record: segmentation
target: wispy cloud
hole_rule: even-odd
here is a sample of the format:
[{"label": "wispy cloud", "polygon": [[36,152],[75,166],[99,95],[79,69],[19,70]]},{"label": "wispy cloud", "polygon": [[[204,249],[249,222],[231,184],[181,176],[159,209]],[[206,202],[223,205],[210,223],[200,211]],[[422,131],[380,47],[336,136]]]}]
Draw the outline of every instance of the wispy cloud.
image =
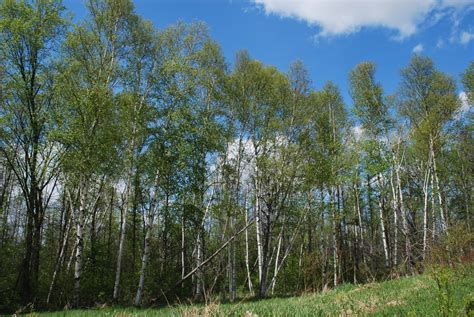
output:
[{"label": "wispy cloud", "polygon": [[467,95],[464,91],[459,94],[459,98],[461,102],[461,106],[455,115],[454,118],[457,120],[461,119],[466,112],[467,114],[470,110],[472,105],[470,105],[467,96]]},{"label": "wispy cloud", "polygon": [[360,140],[362,137],[364,132],[363,128],[359,125],[357,125],[352,128],[354,136],[356,140]]},{"label": "wispy cloud", "polygon": [[468,44],[470,41],[474,40],[474,33],[472,33],[464,31],[464,32],[461,33],[460,38],[460,43],[464,45]]},{"label": "wispy cloud", "polygon": [[420,43],[418,44],[413,48],[412,52],[415,54],[420,54],[424,49],[423,44]]},{"label": "wispy cloud", "polygon": [[436,44],[436,48],[440,49],[444,47],[444,40],[440,38],[439,38]]}]

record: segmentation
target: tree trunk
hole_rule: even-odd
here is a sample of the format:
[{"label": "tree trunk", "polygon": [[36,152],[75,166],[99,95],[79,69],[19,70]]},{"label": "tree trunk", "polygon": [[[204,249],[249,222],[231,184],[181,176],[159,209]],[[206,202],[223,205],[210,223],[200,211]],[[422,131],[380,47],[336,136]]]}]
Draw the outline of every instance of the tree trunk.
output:
[{"label": "tree trunk", "polygon": [[423,186],[424,199],[423,220],[423,243],[422,256],[423,260],[425,260],[427,247],[428,225],[428,214],[429,188],[429,184],[430,172],[429,163],[426,171],[425,174]]},{"label": "tree trunk", "polygon": [[[53,292],[56,282],[58,276],[60,272],[61,266],[63,265],[68,242],[71,229],[72,219],[72,215],[68,215],[70,216],[68,218],[66,213],[66,216],[67,222],[63,239],[60,247],[59,256],[56,262],[54,270],[47,297],[46,304],[50,303],[51,296]],[[71,201],[69,206],[73,207]],[[72,211],[74,209],[70,208],[68,208]]]},{"label": "tree trunk", "polygon": [[431,238],[433,243],[435,239],[437,234],[436,221],[436,214],[435,210],[436,204],[435,205],[434,186],[434,177],[432,173],[431,174],[431,212],[432,230],[432,234]]},{"label": "tree trunk", "polygon": [[140,272],[139,282],[136,294],[134,301],[134,306],[139,306],[141,303],[144,286],[146,268],[148,261],[150,250],[150,242],[151,234],[154,218],[155,211],[153,210],[155,207],[154,205],[150,207],[150,209],[145,221],[146,221],[146,231],[144,241],[144,246]]},{"label": "tree trunk", "polygon": [[383,212],[384,199],[382,191],[383,185],[383,179],[384,178],[379,175],[377,177],[379,184],[380,190],[378,203],[379,205],[379,214],[381,230],[381,235],[384,254],[385,263],[385,267],[388,268],[390,267],[390,262],[388,248],[387,237],[385,227],[385,222]]},{"label": "tree trunk", "polygon": [[[76,248],[75,257],[76,259],[74,269],[74,287],[73,304],[75,307],[79,307],[80,301],[80,287],[82,271],[84,240],[83,242],[84,228],[85,217],[86,207],[86,198],[88,187],[86,183],[87,181],[82,180],[79,190],[79,208],[77,213],[76,226]],[[69,193],[70,200],[72,198]]]},{"label": "tree trunk", "polygon": [[117,257],[117,262],[115,278],[113,293],[113,300],[116,301],[118,300],[120,283],[122,263],[123,253],[125,243],[127,218],[128,216],[129,202],[131,187],[132,172],[130,168],[130,170],[127,181],[126,190],[122,211],[122,217],[120,226],[120,230],[119,247]]},{"label": "tree trunk", "polygon": [[442,232],[445,232],[448,228],[446,219],[445,215],[446,215],[445,211],[442,197],[441,193],[439,177],[438,177],[436,160],[433,145],[433,141],[431,138],[430,142],[430,146],[432,161],[432,170],[435,181],[436,191],[438,198],[439,207],[440,211],[441,226]]},{"label": "tree trunk", "polygon": [[282,245],[283,233],[284,227],[282,227],[282,229],[279,235],[277,247],[277,251],[275,259],[274,271],[273,276],[271,283],[271,293],[273,296],[275,286],[276,284],[276,280],[279,269],[279,262],[281,246]]},{"label": "tree trunk", "polygon": [[267,218],[262,229],[263,238],[262,253],[262,257],[261,270],[262,272],[261,279],[259,282],[259,290],[258,294],[259,298],[265,298],[268,290],[267,286],[267,282],[270,258],[269,259],[270,239],[270,223],[268,218],[272,211],[268,210],[267,213]]},{"label": "tree trunk", "polygon": [[374,220],[375,218],[373,210],[372,197],[372,190],[370,181],[371,179],[370,175],[367,174],[367,203],[368,213],[370,217],[369,223],[370,225],[369,230],[370,228],[370,243],[368,243],[369,247],[369,252],[370,258],[373,254],[373,247],[375,239],[375,235]]},{"label": "tree trunk", "polygon": [[195,298],[201,301],[204,291],[204,284],[203,271],[199,268],[201,268],[203,262],[204,252],[204,241],[203,243],[204,226],[205,220],[209,212],[211,205],[212,201],[214,197],[215,188],[213,188],[211,196],[205,208],[205,211],[201,223],[199,224],[198,233],[196,241],[196,265],[197,269],[195,279],[196,277],[195,292]]},{"label": "tree trunk", "polygon": [[27,304],[31,302],[32,298],[32,283],[31,262],[33,250],[33,243],[34,213],[30,202],[26,201],[27,207],[27,214],[26,237],[25,241],[26,243],[26,248],[22,263],[22,267],[20,275],[20,292],[23,304]]},{"label": "tree trunk", "polygon": [[407,261],[407,265],[408,273],[412,275],[412,265],[413,260],[412,256],[411,236],[406,217],[404,202],[404,198],[401,184],[400,169],[400,162],[396,167],[396,179],[399,198],[400,214],[402,219],[402,223],[403,233],[405,237],[405,250]]},{"label": "tree trunk", "polygon": [[335,207],[334,194],[335,189],[331,187],[330,192],[330,207],[332,210],[332,240],[333,244],[332,248],[333,254],[333,285],[335,288],[338,284],[338,257],[337,236],[337,212]]},{"label": "tree trunk", "polygon": [[249,246],[248,231],[247,226],[248,228],[248,211],[247,200],[248,198],[246,196],[245,216],[245,228],[246,226],[245,233],[245,264],[247,273],[248,287],[249,291],[252,295],[254,294],[250,271],[249,258]]},{"label": "tree trunk", "polygon": [[[232,303],[235,300],[236,296],[236,272],[235,263],[236,259],[235,248],[235,241],[232,241],[229,246],[228,253],[228,257],[229,275],[228,280],[229,278],[229,299]],[[232,214],[230,218],[230,223],[231,233],[234,234],[234,230],[235,220]]]},{"label": "tree trunk", "polygon": [[393,266],[397,268],[398,262],[398,213],[399,207],[398,196],[395,187],[393,177],[394,179],[393,170],[391,170],[390,173],[390,186],[392,194],[392,203],[394,222],[394,228],[393,230],[394,234],[393,251],[392,258]]},{"label": "tree trunk", "polygon": [[259,282],[260,284],[262,280],[263,262],[262,248],[261,235],[261,223],[260,210],[259,199],[258,180],[257,182],[258,174],[258,170],[256,166],[256,172],[257,176],[255,178],[255,207],[256,231],[257,250],[258,268],[258,272]]},{"label": "tree trunk", "polygon": [[[184,278],[185,274],[185,253],[186,255],[185,246],[185,222],[184,207],[183,210],[183,214],[181,218],[182,218],[181,229],[181,278]],[[181,284],[181,288],[183,288],[185,284]]]},{"label": "tree trunk", "polygon": [[360,243],[359,249],[361,258],[364,264],[366,262],[365,258],[364,249],[364,229],[362,216],[361,212],[359,191],[358,182],[357,182],[355,186],[355,197],[356,203],[355,201],[358,219],[358,227]]}]

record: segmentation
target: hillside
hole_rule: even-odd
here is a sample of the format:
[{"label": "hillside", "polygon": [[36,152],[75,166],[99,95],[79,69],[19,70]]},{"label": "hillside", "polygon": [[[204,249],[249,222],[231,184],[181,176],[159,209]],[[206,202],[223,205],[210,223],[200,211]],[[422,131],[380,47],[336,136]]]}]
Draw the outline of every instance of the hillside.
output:
[{"label": "hillside", "polygon": [[472,303],[474,296],[474,265],[453,270],[437,270],[418,276],[402,278],[385,282],[360,285],[345,284],[327,292],[286,298],[274,298],[258,301],[242,301],[236,304],[222,303],[224,304],[213,303],[206,306],[191,306],[185,305],[156,309],[106,308],[90,310],[74,310],[39,314],[43,316],[111,316],[229,316],[332,316],[366,315],[383,316],[389,315],[408,316],[441,316],[445,314],[449,316],[464,316],[468,302]]}]

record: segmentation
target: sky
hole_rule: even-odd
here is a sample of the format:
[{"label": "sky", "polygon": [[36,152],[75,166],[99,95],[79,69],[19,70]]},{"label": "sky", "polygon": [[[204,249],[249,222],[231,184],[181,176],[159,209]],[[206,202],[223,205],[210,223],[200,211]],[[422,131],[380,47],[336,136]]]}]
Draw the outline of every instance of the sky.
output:
[{"label": "sky", "polygon": [[[134,0],[137,14],[151,21],[159,30],[179,21],[189,22],[203,21],[207,24],[212,38],[219,43],[227,62],[231,68],[237,51],[246,49],[252,57],[266,64],[275,66],[285,73],[293,61],[302,60],[309,72],[313,88],[319,89],[330,79],[339,86],[347,104],[351,104],[348,88],[348,72],[362,61],[373,61],[377,67],[376,77],[388,94],[395,92],[400,80],[400,69],[407,65],[413,53],[431,57],[438,69],[449,74],[459,81],[460,75],[474,59],[474,0]],[[84,0],[64,0],[65,5],[79,20],[86,15]],[[459,94],[463,90],[459,84]]]}]

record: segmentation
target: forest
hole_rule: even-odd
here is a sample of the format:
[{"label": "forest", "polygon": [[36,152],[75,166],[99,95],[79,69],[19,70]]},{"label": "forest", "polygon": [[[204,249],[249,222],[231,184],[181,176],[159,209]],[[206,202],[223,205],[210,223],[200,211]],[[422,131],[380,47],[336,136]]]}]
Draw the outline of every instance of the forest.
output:
[{"label": "forest", "polygon": [[26,306],[42,309],[94,306],[100,303],[147,307],[177,301],[203,302],[214,296],[230,302],[246,298],[319,292],[347,283],[366,283],[422,273],[428,264],[470,260],[473,249],[472,215],[474,178],[473,114],[469,105],[474,105],[474,60],[455,78],[439,70],[430,57],[414,54],[399,74],[397,90],[389,94],[377,79],[376,64],[363,60],[347,74],[351,100],[345,100],[334,82],[313,83],[303,62],[296,60],[286,73],[252,58],[246,50],[238,51],[233,61],[226,61],[220,47],[211,37],[205,23],[178,23],[159,30],[136,13],[132,0],[87,0],[87,17],[74,20],[60,0],[0,0],[0,312],[12,312]]}]

